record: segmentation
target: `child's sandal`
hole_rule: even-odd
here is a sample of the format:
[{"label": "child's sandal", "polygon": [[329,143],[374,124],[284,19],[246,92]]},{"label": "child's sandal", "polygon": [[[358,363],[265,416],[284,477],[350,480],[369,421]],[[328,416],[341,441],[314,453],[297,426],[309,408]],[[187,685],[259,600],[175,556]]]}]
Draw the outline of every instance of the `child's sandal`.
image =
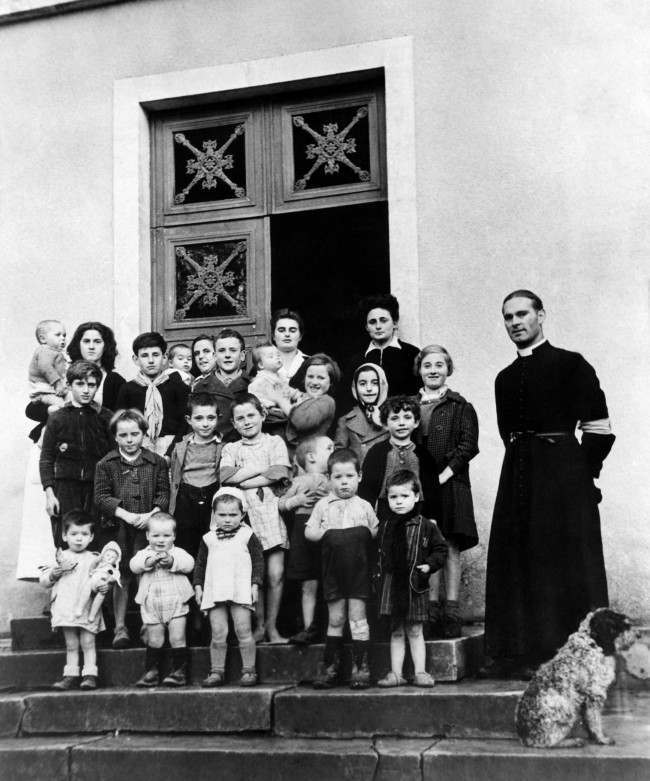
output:
[{"label": "child's sandal", "polygon": [[385,677],[377,681],[377,686],[384,688],[392,688],[407,684],[406,681],[402,676],[398,676],[394,671],[389,671]]},{"label": "child's sandal", "polygon": [[413,684],[418,687],[427,688],[432,688],[435,684],[435,680],[428,672],[424,671],[425,672],[418,672],[414,674]]},{"label": "child's sandal", "polygon": [[257,684],[258,680],[255,670],[248,670],[244,669],[239,682],[239,686],[245,687],[249,686],[253,686]]},{"label": "child's sandal", "polygon": [[225,684],[224,672],[220,671],[211,671],[207,677],[201,682],[201,686],[205,688],[210,688],[222,686]]}]

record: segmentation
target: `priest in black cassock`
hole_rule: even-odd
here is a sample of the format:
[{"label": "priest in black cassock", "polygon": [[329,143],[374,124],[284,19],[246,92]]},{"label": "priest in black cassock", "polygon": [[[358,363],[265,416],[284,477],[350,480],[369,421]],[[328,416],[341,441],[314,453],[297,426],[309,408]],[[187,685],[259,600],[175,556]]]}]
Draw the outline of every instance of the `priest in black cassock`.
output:
[{"label": "priest in black cassock", "polygon": [[[609,604],[598,509],[601,494],[594,484],[613,442],[606,401],[594,369],[580,354],[553,347],[543,336],[545,313],[540,297],[527,290],[518,290],[505,297],[502,310],[507,333],[517,348],[517,359],[497,375],[495,388],[498,428],[506,448],[492,522],[487,563],[485,631],[486,653],[494,662],[482,671],[484,675],[528,678],[539,663],[552,657],[589,610]],[[580,443],[576,437],[578,427],[583,432]]]}]

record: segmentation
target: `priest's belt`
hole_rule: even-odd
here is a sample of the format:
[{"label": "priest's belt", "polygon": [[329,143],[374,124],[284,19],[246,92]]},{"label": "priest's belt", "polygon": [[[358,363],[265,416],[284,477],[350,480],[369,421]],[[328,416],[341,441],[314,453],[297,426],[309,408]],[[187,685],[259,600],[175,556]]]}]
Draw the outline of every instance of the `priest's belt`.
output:
[{"label": "priest's belt", "polygon": [[508,439],[511,444],[527,438],[537,438],[553,442],[556,439],[561,438],[574,437],[575,433],[571,431],[539,432],[531,430],[526,430],[522,431],[513,431],[508,434]]}]

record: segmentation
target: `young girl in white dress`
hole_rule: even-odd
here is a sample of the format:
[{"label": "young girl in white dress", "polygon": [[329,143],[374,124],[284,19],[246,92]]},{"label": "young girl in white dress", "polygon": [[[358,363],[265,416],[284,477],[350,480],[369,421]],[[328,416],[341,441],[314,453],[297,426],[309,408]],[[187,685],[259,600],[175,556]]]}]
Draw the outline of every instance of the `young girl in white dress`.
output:
[{"label": "young girl in white dress", "polygon": [[[86,550],[94,538],[92,517],[80,510],[71,510],[62,518],[63,530],[62,536],[69,548],[64,551],[58,550],[56,564],[42,569],[40,583],[51,589],[51,623],[53,629],[62,628],[66,646],[66,660],[62,679],[53,685],[55,690],[86,689],[96,689],[98,672],[95,642],[96,634],[106,628],[100,610],[91,621],[88,614],[93,602],[86,600],[83,610],[79,610],[80,594],[85,591],[99,554]],[[105,593],[110,587],[106,584],[96,588],[101,593]],[[83,654],[83,667],[80,667],[80,649]]]},{"label": "young girl in white dress", "polygon": [[244,394],[232,404],[231,415],[234,428],[241,437],[239,441],[225,444],[222,451],[220,466],[220,480],[222,485],[235,485],[243,491],[245,507],[252,529],[263,547],[265,560],[266,598],[260,593],[256,612],[257,618],[256,641],[261,641],[265,635],[270,643],[284,643],[288,640],[281,636],[276,625],[283,588],[284,560],[285,551],[289,546],[286,526],[279,513],[278,496],[272,491],[273,486],[290,478],[290,461],[285,443],[280,436],[263,433],[262,428],[266,413],[259,399],[251,394]]},{"label": "young girl in white dress", "polygon": [[257,682],[255,667],[256,645],[252,630],[252,614],[264,573],[264,556],[261,544],[249,526],[243,523],[243,492],[236,488],[220,488],[214,496],[210,531],[203,536],[198,553],[194,575],[195,598],[200,608],[208,613],[211,627],[210,673],[202,684],[205,688],[224,685],[229,613],[232,618],[240,649],[242,664],[241,686],[251,686]]}]

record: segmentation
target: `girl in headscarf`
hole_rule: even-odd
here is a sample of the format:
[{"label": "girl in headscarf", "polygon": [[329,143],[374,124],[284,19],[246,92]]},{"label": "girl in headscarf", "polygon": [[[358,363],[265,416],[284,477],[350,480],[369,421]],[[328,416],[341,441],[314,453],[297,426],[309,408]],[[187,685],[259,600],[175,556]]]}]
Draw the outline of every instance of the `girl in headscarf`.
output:
[{"label": "girl in headscarf", "polygon": [[348,448],[354,451],[362,464],[368,450],[375,444],[388,438],[388,433],[379,418],[379,407],[387,398],[388,385],[384,369],[372,363],[364,363],[354,371],[351,387],[352,393],[357,403],[347,414],[339,418],[335,436],[335,448]]}]

